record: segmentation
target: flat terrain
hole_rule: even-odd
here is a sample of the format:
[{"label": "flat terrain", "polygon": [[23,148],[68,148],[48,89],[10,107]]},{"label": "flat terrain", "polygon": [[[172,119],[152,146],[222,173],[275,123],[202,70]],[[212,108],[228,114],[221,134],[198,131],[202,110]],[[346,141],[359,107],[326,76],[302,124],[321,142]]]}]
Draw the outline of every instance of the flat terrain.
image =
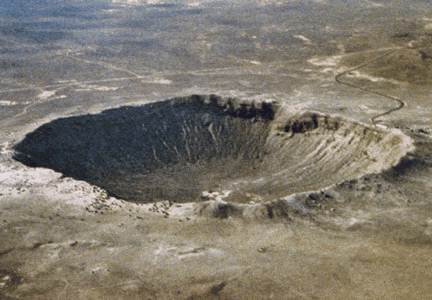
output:
[{"label": "flat terrain", "polygon": [[[432,297],[432,201],[432,139],[432,7],[423,1],[264,1],[132,1],[122,0],[66,1],[45,0],[30,4],[26,1],[1,1],[0,15],[0,299],[428,299]],[[147,105],[176,97],[212,94],[244,101],[278,103],[285,113],[270,124],[284,121],[283,125],[263,129],[270,136],[282,127],[276,140],[267,139],[265,145],[287,150],[270,157],[274,165],[261,168],[265,172],[279,171],[265,187],[265,194],[253,189],[258,177],[242,182],[237,192],[212,191],[207,183],[231,173],[227,163],[214,174],[192,164],[191,169],[178,169],[171,179],[162,167],[159,189],[178,184],[195,169],[194,178],[208,177],[201,197],[188,199],[185,191],[176,202],[176,194],[161,191],[154,203],[130,198],[140,178],[125,173],[124,181],[135,178],[130,187],[123,183],[121,196],[115,196],[110,184],[122,185],[121,168],[104,160],[107,171],[91,178],[65,172],[77,166],[56,159],[49,167],[29,158],[20,160],[18,144],[43,125],[60,124],[62,135],[55,142],[67,155],[85,158],[87,171],[105,156],[133,164],[129,151],[144,141],[135,135],[140,124],[122,110],[151,111]],[[291,165],[291,178],[274,161],[294,158],[301,158],[306,164]],[[137,130],[112,125],[106,110],[134,125]],[[128,143],[124,148],[98,143],[123,134]],[[29,141],[38,147],[55,145],[51,134]],[[207,122],[204,133],[222,128],[223,120]],[[77,119],[87,131],[79,140],[72,126]],[[177,116],[146,127],[180,124]],[[323,126],[305,120],[311,116],[320,116]],[[259,148],[244,132],[241,140]],[[217,145],[217,139],[207,133],[209,141]],[[261,167],[259,157],[250,168]],[[107,179],[116,170],[115,182]],[[333,127],[335,120],[344,126]],[[86,126],[88,119],[97,122]]]}]

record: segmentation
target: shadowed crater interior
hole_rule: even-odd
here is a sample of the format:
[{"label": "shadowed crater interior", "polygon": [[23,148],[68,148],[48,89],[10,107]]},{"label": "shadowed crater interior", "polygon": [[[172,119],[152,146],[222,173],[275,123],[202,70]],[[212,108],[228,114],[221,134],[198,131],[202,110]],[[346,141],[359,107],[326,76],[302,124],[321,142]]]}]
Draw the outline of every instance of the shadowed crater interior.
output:
[{"label": "shadowed crater interior", "polygon": [[197,201],[217,192],[229,201],[246,202],[252,198],[264,201],[298,192],[320,189],[334,183],[360,176],[365,173],[376,172],[394,165],[407,150],[406,136],[392,131],[367,127],[361,124],[313,112],[292,113],[277,103],[240,100],[215,96],[199,96],[195,95],[138,106],[130,106],[107,110],[99,114],[58,119],[43,125],[29,134],[15,146],[15,159],[29,166],[50,168],[71,177],[105,188],[111,195],[130,201],[145,203],[163,200],[178,202]]}]

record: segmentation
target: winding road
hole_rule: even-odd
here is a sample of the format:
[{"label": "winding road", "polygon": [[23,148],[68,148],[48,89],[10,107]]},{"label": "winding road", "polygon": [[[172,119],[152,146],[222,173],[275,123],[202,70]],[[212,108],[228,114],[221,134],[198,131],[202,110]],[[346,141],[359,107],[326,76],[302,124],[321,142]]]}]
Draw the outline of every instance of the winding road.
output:
[{"label": "winding road", "polygon": [[391,96],[387,94],[375,91],[370,90],[366,88],[350,83],[342,81],[341,78],[347,74],[354,71],[358,70],[370,64],[376,60],[384,56],[388,55],[388,50],[396,51],[400,49],[399,46],[398,48],[388,49],[382,49],[378,51],[385,51],[384,53],[353,68],[347,70],[340,73],[335,76],[335,81],[341,84],[364,91],[370,93],[380,96],[384,97],[393,101],[397,102],[397,106],[391,109],[384,112],[371,117],[372,124],[377,125],[378,122],[377,119],[383,116],[388,115],[392,113],[405,107],[406,106],[406,102],[394,96]]}]

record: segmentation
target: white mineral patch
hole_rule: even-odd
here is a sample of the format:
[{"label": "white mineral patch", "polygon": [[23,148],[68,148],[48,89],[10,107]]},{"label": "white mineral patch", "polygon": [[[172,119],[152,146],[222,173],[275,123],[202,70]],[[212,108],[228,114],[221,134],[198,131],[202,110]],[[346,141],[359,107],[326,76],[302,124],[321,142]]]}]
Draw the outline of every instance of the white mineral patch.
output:
[{"label": "white mineral patch", "polygon": [[210,199],[211,200],[217,201],[219,202],[223,202],[223,199],[229,196],[229,194],[233,191],[227,190],[222,190],[224,191],[216,192],[212,192],[204,191],[202,194],[202,196]]},{"label": "white mineral patch", "polygon": [[336,73],[335,70],[336,69],[330,68],[325,68],[320,72],[325,73]]},{"label": "white mineral patch", "polygon": [[188,6],[192,7],[196,7],[202,4],[199,2],[190,2],[192,3],[187,3]]},{"label": "white mineral patch", "polygon": [[75,90],[78,91],[115,91],[119,88],[117,87],[111,87],[95,85],[85,85],[81,84],[78,86],[80,87]]},{"label": "white mineral patch", "polygon": [[162,4],[165,2],[158,0],[147,0],[147,4],[154,4],[152,5],[157,4]]},{"label": "white mineral patch", "polygon": [[388,129],[388,127],[384,125],[380,124],[376,124],[376,127],[383,129]]},{"label": "white mineral patch", "polygon": [[369,0],[366,0],[364,1],[367,6],[370,7],[378,8],[379,7],[384,7],[384,5],[383,4],[374,2]]},{"label": "white mineral patch", "polygon": [[56,94],[56,91],[42,91],[44,92],[40,93],[37,97],[41,99],[45,100],[52,96]]},{"label": "white mineral patch", "polygon": [[250,60],[252,61],[248,61],[251,63],[257,65],[261,65],[261,62],[253,60]]},{"label": "white mineral patch", "polygon": [[141,2],[142,1],[136,0],[112,0],[112,3],[127,4],[137,4]]},{"label": "white mineral patch", "polygon": [[410,41],[407,45],[407,47],[412,48],[416,47],[415,46],[416,41],[414,40]]},{"label": "white mineral patch", "polygon": [[325,68],[321,70],[321,73],[330,73],[335,75],[340,74],[340,73],[345,71],[345,68],[341,67],[343,68]]},{"label": "white mineral patch", "polygon": [[[57,80],[56,83],[62,83],[60,84],[65,83],[77,83],[77,80],[73,79],[69,80]],[[76,54],[78,54],[77,52]]]},{"label": "white mineral patch", "polygon": [[103,12],[108,13],[114,13],[120,10],[116,9],[106,9],[104,10],[103,11]]},{"label": "white mineral patch", "polygon": [[342,57],[340,56],[332,56],[334,57],[318,58],[309,59],[308,62],[316,66],[336,66],[339,64]]},{"label": "white mineral patch", "polygon": [[308,44],[311,44],[311,40],[308,38],[302,35],[294,35],[294,37],[300,39]]},{"label": "white mineral patch", "polygon": [[[292,105],[289,106],[289,110],[290,108],[293,112],[298,111],[304,110],[313,105],[313,101],[305,101],[303,102],[302,102]],[[304,94],[302,92],[298,91],[296,91],[295,97],[297,97],[304,96]]]},{"label": "white mineral patch", "polygon": [[375,77],[362,73],[361,73],[358,71],[353,71],[345,75],[348,77],[352,77],[363,78],[373,82],[383,81],[386,79],[379,77]]},{"label": "white mineral patch", "polygon": [[[4,154],[10,154],[14,152],[10,149],[10,143],[8,142],[5,143],[0,146],[0,154],[6,155]],[[0,171],[6,167],[0,166]]]},{"label": "white mineral patch", "polygon": [[357,71],[353,71],[349,73],[344,76],[351,77],[353,77],[365,79],[374,82],[389,82],[395,84],[400,84],[400,82],[394,79],[388,79],[380,77],[376,77]]},{"label": "white mineral patch", "polygon": [[371,112],[373,110],[371,109],[366,105],[364,104],[361,104],[360,103],[359,108],[363,111]]},{"label": "white mineral patch", "polygon": [[144,81],[143,79],[143,82],[148,83],[161,84],[168,85],[172,83],[172,81],[167,79],[160,78],[156,78],[158,79],[148,80]]},{"label": "white mineral patch", "polygon": [[15,101],[1,100],[0,100],[0,106],[11,106],[16,105],[19,103]]}]

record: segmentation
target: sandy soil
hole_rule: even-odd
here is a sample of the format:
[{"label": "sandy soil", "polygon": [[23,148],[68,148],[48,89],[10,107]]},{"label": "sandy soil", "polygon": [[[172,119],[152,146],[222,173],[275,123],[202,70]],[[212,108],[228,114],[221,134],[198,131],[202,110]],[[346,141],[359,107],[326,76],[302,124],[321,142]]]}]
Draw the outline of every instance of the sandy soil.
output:
[{"label": "sandy soil", "polygon": [[[0,4],[0,129],[0,299],[431,299],[432,190],[431,89],[432,12],[430,6],[420,1],[358,1],[341,5],[339,1],[256,1],[247,4],[231,1],[172,2],[103,0],[89,3],[46,1],[24,7],[13,1]],[[216,172],[208,172],[208,165],[187,169],[177,167],[176,176],[168,178],[163,168],[159,168],[162,193],[150,202],[129,198],[143,180],[123,185],[122,196],[114,197],[113,188],[135,177],[125,173],[108,181],[97,172],[95,177],[79,176],[80,157],[90,165],[107,171],[107,176],[121,169],[136,169],[140,160],[107,155],[122,150],[133,153],[155,137],[142,139],[125,125],[163,128],[185,119],[173,117],[149,123],[119,112],[127,110],[142,111],[150,103],[192,95],[214,94],[243,101],[278,103],[283,112],[258,131],[239,121],[225,132],[221,116],[203,122],[201,113],[190,115],[198,134],[187,135],[192,140],[206,141],[202,149],[216,149],[217,131],[241,137],[233,149],[251,150],[279,149],[265,154],[264,163],[245,161],[263,173],[243,169],[234,186],[227,168],[237,166],[238,160],[226,160]],[[19,144],[26,140],[40,150],[39,157],[51,163],[19,159]],[[184,180],[195,193],[189,202],[185,192],[177,202],[177,192],[162,192]],[[113,131],[114,119],[104,119],[107,110],[126,120]],[[129,147],[115,148],[107,140],[119,137]],[[117,161],[100,166],[96,153]],[[59,159],[74,157],[72,165],[78,173],[66,173],[72,168]],[[37,135],[48,127],[56,129],[55,134]],[[72,120],[82,122],[76,131],[70,128]],[[202,186],[186,180],[192,175]],[[169,134],[164,130],[161,146]],[[221,186],[213,191],[209,183]]]}]

